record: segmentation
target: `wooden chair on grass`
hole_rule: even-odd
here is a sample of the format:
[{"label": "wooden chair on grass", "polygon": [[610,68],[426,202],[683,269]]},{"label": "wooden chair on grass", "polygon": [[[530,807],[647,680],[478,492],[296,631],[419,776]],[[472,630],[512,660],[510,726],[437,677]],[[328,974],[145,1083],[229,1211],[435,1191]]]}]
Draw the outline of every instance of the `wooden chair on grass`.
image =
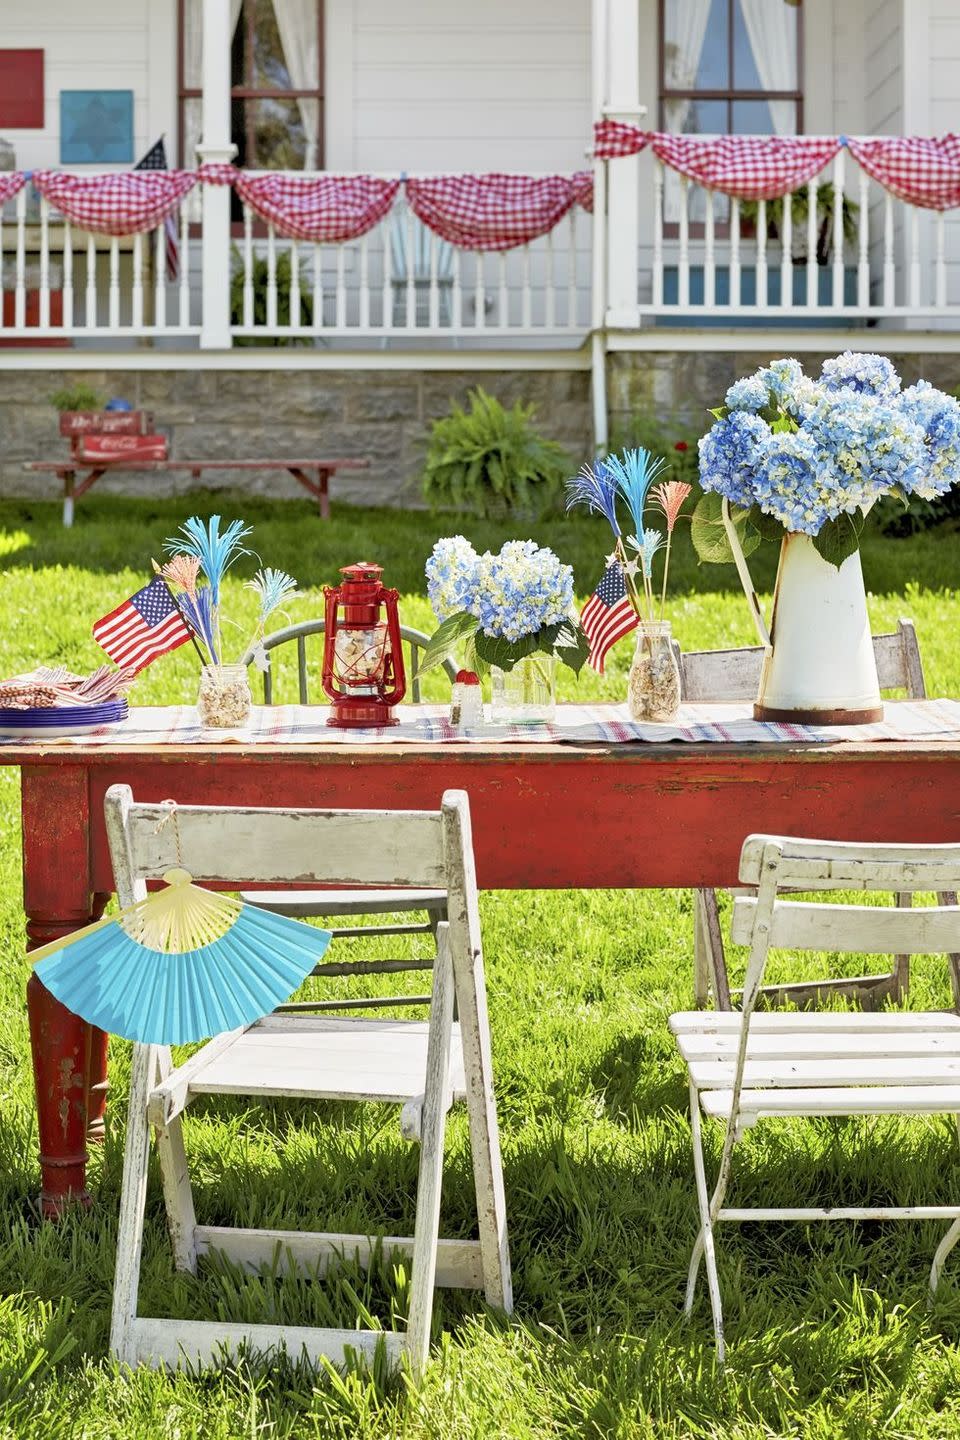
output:
[{"label": "wooden chair on grass", "polygon": [[[342,1364],[349,1348],[371,1358],[382,1344],[393,1363],[404,1353],[417,1371],[428,1354],[434,1285],[481,1288],[491,1306],[512,1310],[511,1279],[468,801],[463,792],[448,791],[438,812],[283,810],[185,806],[177,809],[177,829],[159,826],[170,806],[137,803],[127,786],[116,785],[105,796],[106,821],[119,900],[125,907],[145,897],[146,882],[181,864],[198,882],[285,881],[306,876],[320,883],[377,884],[400,877],[410,886],[436,888],[447,897],[447,917],[439,926],[428,1021],[275,1013],[242,1030],[218,1036],[176,1067],[166,1046],[134,1045],[110,1347],[126,1364],[206,1363],[244,1343],[258,1353],[278,1348]],[[182,1131],[182,1113],[200,1094],[374,1101],[399,1105],[402,1135],[421,1144],[414,1236],[382,1238],[382,1247],[412,1257],[410,1312],[406,1332],[324,1329],[255,1323],[144,1318],[137,1311],[151,1125],[155,1130],[175,1266],[196,1273],[198,1257],[215,1250],[250,1271],[270,1264],[315,1276],[344,1257],[368,1264],[377,1244],[365,1235],[226,1228],[197,1224]],[[445,1122],[451,1102],[467,1102],[479,1228],[478,1240],[438,1240]],[[453,1022],[454,991],[461,1019]]]},{"label": "wooden chair on grass", "polygon": [[[337,940],[356,940],[374,936],[431,934],[436,941],[437,927],[446,918],[446,896],[442,891],[417,889],[360,890],[353,888],[333,891],[252,891],[241,894],[247,903],[285,915],[302,918],[321,916],[332,920],[343,917],[422,913],[425,920],[407,923],[388,921],[374,925],[334,927],[330,931]],[[296,645],[297,664],[297,692],[300,705],[311,703],[307,638],[325,634],[325,619],[319,618],[280,629],[263,640],[268,665],[262,676],[263,704],[270,705],[276,703],[272,653],[283,646]],[[419,657],[431,638],[423,632],[403,625],[401,629],[413,702],[420,703]],[[416,995],[311,1002],[311,1008],[345,1010],[390,1004],[401,1006],[426,1003],[428,996]],[[366,961],[366,974],[432,969],[433,957],[424,959],[378,960]],[[357,972],[356,964],[330,962],[322,968],[325,975],[346,975]],[[456,666],[448,659],[443,668],[452,682],[456,676]],[[249,667],[253,661],[252,648],[241,662]],[[316,675],[320,673],[319,653],[315,665]]]},{"label": "wooden chair on grass", "polygon": [[[954,905],[911,909],[811,902],[782,898],[791,891],[952,892],[960,876],[960,846],[863,845],[755,835],[748,837],[741,853],[740,880],[756,892],[734,900],[733,937],[750,948],[741,1013],[695,1011],[673,1015],[669,1023],[689,1071],[689,1099],[700,1228],[689,1270],[685,1309],[690,1314],[701,1258],[706,1267],[716,1341],[721,1361],[724,1353],[723,1318],[714,1239],[716,1225],[727,1222],[847,1219],[943,1219],[951,1222],[935,1254],[930,1274],[930,1291],[935,1291],[944,1261],[960,1235],[960,1205],[894,1207],[885,1206],[742,1208],[725,1205],[733,1148],[747,1128],[768,1117],[871,1116],[888,1114],[960,1116],[960,1016],[952,1013],[753,1013],[770,948],[904,954],[956,952],[960,949],[960,908]],[[700,1113],[725,1125],[718,1176],[711,1190],[707,1182]],[[950,953],[951,982],[957,994],[959,955]]]},{"label": "wooden chair on grass", "polygon": [[[679,653],[683,700],[693,703],[750,702],[757,694],[764,651],[763,646]],[[717,1008],[730,1009],[731,998],[716,890],[703,888],[694,891],[694,974],[695,1004],[706,1005],[711,991]],[[909,956],[895,955],[891,971],[882,974],[767,986],[762,993],[774,1001],[787,1001],[800,1005],[818,1001],[828,994],[849,995],[869,1005],[888,997],[898,1001],[906,992],[909,978]],[[896,631],[873,636],[880,689],[903,689],[909,699],[926,699],[926,689],[918,641],[912,620],[901,618]],[[910,895],[902,895],[897,902],[909,906]],[[942,903],[956,903],[948,895]]]}]

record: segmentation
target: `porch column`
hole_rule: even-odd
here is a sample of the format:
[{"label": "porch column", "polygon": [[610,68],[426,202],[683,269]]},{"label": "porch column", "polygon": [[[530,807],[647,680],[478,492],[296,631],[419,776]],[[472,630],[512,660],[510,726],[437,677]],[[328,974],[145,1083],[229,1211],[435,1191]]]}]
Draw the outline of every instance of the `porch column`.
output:
[{"label": "porch column", "polygon": [[[202,61],[202,128],[197,153],[200,164],[231,162],[236,154],[236,147],[230,139],[231,41],[231,0],[203,0]],[[202,191],[202,320],[200,344],[203,349],[230,349],[230,216],[231,196],[229,187],[208,185]]]},{"label": "porch column", "polygon": [[[607,278],[607,325],[614,327],[636,328],[638,321],[638,275],[640,158],[636,156],[608,161],[607,229],[608,245]],[[608,0],[607,73],[607,91],[603,108],[605,116],[638,123],[647,112],[640,102],[640,0]]]}]

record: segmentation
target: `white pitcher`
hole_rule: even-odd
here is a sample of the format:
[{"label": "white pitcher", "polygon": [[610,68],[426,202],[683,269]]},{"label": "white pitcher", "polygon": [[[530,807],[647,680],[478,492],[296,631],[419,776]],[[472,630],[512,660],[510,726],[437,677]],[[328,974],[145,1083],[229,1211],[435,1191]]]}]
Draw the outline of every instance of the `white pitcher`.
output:
[{"label": "white pitcher", "polygon": [[847,557],[838,568],[821,558],[809,535],[786,532],[782,544],[774,594],[772,621],[768,630],[725,499],[722,508],[723,519],[742,583],[765,651],[754,715],[756,719],[830,725],[871,723],[884,717],[870,628],[859,551]]}]

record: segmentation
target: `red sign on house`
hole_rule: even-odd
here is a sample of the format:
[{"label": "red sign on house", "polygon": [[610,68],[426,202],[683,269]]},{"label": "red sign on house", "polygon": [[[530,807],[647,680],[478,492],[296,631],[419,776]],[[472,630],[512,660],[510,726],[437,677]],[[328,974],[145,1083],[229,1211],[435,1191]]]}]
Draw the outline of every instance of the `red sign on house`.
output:
[{"label": "red sign on house", "polygon": [[0,129],[42,129],[44,125],[44,51],[40,49],[0,49]]}]

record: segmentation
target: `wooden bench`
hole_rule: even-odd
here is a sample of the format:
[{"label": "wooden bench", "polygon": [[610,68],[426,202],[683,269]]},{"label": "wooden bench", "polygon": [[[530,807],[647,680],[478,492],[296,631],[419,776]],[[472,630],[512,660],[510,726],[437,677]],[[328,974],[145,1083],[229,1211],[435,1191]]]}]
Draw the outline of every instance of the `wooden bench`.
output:
[{"label": "wooden bench", "polygon": [[204,471],[242,470],[247,471],[287,470],[317,501],[320,519],[328,519],[330,511],[328,487],[330,477],[340,470],[363,470],[370,467],[367,458],[301,458],[136,461],[120,456],[115,460],[85,462],[72,455],[62,460],[27,462],[24,470],[57,474],[63,481],[63,525],[69,528],[73,523],[75,504],[103,475],[121,472],[187,472],[198,481]]}]

